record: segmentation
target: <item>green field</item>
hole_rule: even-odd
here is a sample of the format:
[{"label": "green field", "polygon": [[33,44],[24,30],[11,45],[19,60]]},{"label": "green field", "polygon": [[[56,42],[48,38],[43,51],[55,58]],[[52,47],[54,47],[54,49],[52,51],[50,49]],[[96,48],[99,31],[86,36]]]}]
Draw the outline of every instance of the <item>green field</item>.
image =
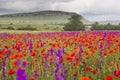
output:
[{"label": "green field", "polygon": [[0,27],[1,31],[7,30],[11,30],[9,29],[7,29],[5,28],[12,27],[16,30],[18,29],[16,28],[20,28],[29,26],[33,28],[34,28],[38,29],[35,31],[57,31],[55,30],[59,31],[63,30],[63,26],[55,25],[46,25],[42,24],[44,25],[40,24],[28,24],[24,23],[26,24],[20,23],[16,24],[14,23],[11,23],[7,24],[0,24]]}]

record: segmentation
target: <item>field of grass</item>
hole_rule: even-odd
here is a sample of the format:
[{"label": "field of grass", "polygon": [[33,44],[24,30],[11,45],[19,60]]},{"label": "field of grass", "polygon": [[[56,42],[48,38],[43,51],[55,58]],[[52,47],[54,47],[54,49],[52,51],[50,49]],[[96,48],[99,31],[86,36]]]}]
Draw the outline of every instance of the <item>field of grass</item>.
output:
[{"label": "field of grass", "polygon": [[86,31],[82,32],[49,32],[21,33],[8,33],[4,32],[0,33],[0,68],[0,72],[1,80],[120,80],[120,32],[118,31]]},{"label": "field of grass", "polygon": [[[19,31],[16,29],[26,27],[31,27],[36,29],[36,31],[62,31],[63,30],[63,26],[59,25],[55,25],[43,24],[38,24],[28,23],[30,24],[24,23],[7,23],[9,24],[5,23],[1,23],[3,24],[0,24],[0,32],[3,31],[7,30],[10,31],[13,29],[9,30],[11,29],[7,29],[5,28],[11,27],[15,29],[15,30],[12,31]],[[26,30],[29,31],[31,30]],[[25,31],[24,29],[23,31]]]}]

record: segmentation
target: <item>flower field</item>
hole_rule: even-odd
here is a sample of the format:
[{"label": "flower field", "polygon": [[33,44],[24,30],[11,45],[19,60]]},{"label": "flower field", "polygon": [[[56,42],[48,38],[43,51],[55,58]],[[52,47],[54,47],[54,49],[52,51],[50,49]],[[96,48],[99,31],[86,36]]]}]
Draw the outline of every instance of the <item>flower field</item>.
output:
[{"label": "flower field", "polygon": [[10,34],[12,33],[0,33],[0,80],[120,80],[120,32],[118,31],[86,31],[84,32],[51,32],[31,33],[19,33],[21,34],[16,33]]}]

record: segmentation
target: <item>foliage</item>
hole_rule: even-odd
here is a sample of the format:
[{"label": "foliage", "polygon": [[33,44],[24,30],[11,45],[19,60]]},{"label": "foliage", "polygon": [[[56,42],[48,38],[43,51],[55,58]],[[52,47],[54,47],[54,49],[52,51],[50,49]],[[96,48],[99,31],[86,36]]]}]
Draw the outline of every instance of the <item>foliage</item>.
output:
[{"label": "foliage", "polygon": [[10,26],[5,29],[11,30],[15,30],[15,28],[11,26]]},{"label": "foliage", "polygon": [[29,25],[26,27],[20,27],[16,29],[19,30],[31,30],[34,31],[32,30],[37,30],[37,28],[34,28]]},{"label": "foliage", "polygon": [[101,24],[100,24],[97,22],[93,24],[91,30],[120,30],[120,25],[113,25],[109,23],[105,25]]},{"label": "foliage", "polygon": [[76,14],[70,17],[72,18],[69,18],[69,22],[65,24],[66,25],[62,28],[66,31],[77,31],[84,30],[84,27],[82,21],[81,23],[82,16]]},{"label": "foliage", "polygon": [[0,27],[2,27],[2,24],[0,24]]},{"label": "foliage", "polygon": [[1,27],[0,29],[12,30],[15,30],[15,28],[11,26],[7,26],[9,27]]}]

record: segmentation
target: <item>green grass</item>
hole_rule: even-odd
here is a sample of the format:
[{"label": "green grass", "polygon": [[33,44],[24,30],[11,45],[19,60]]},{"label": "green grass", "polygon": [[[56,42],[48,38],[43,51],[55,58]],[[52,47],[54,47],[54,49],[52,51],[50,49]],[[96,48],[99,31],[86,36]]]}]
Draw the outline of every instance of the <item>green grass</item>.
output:
[{"label": "green grass", "polygon": [[[20,30],[16,30],[19,28],[28,27],[26,26],[30,25],[30,27],[38,29],[36,31],[36,32],[39,31],[62,31],[63,30],[63,26],[57,25],[51,25],[37,24],[24,24],[22,23],[20,24],[21,23],[17,24],[11,23],[13,24],[8,23],[10,24],[1,24],[0,28],[0,32],[5,32],[5,31],[9,32],[7,31],[12,32],[18,32],[16,31],[23,32]],[[2,29],[5,28],[9,28],[7,27],[13,27],[15,30]],[[29,31],[28,29],[27,31]],[[24,31],[24,30],[23,29],[23,31]]]}]

